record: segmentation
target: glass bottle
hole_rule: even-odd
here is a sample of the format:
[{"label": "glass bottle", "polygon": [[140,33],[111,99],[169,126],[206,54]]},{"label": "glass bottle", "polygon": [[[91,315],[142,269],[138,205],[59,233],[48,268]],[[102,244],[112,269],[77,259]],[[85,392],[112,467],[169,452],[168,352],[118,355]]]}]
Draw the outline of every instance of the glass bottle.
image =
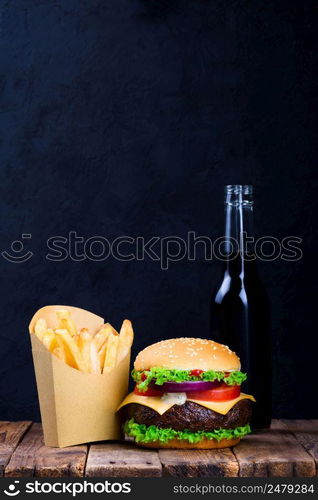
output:
[{"label": "glass bottle", "polygon": [[249,251],[249,245],[253,244],[253,190],[251,185],[227,185],[225,189],[225,235],[222,256],[224,263],[223,278],[212,299],[211,310],[211,339],[227,345],[238,354],[241,360],[242,371],[247,373],[248,379],[244,382],[242,390],[255,396],[257,402],[253,406],[252,428],[257,429],[270,427],[271,418],[271,351],[270,328],[270,311],[268,298],[264,287],[259,277],[257,269],[257,260],[255,254]]}]

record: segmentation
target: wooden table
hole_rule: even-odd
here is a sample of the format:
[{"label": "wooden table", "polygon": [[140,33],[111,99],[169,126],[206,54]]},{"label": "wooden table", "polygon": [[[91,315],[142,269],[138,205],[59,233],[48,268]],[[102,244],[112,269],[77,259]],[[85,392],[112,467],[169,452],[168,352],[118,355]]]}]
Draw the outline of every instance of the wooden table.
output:
[{"label": "wooden table", "polygon": [[318,420],[273,420],[271,429],[250,435],[243,439],[240,444],[231,449],[215,450],[147,450],[128,443],[109,442],[87,445],[74,446],[63,449],[44,447],[41,424],[29,422],[0,422],[0,475],[10,477],[61,477],[65,476],[80,477],[159,477],[163,476],[184,477],[231,477],[235,476],[250,477],[291,477],[313,477],[318,475]]}]

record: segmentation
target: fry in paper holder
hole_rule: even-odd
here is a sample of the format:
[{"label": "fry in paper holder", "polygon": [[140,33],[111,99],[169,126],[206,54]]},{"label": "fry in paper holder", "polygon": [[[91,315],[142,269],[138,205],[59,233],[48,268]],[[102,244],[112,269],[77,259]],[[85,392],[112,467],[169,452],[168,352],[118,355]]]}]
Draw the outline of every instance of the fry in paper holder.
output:
[{"label": "fry in paper holder", "polygon": [[[105,334],[98,335],[105,327],[103,318],[79,308],[68,306],[46,306],[37,311],[30,322],[29,329],[31,336],[32,349],[40,406],[44,435],[45,445],[63,447],[88,442],[117,439],[121,436],[120,425],[116,409],[127,392],[128,384],[130,356],[130,348],[132,340],[132,328],[130,336],[125,333],[127,326],[131,328],[131,323],[125,320],[119,335],[117,349],[118,356],[117,361],[106,364],[107,348],[99,354],[99,350],[103,344],[102,340],[109,340]],[[92,348],[92,356],[95,360],[95,367],[103,362],[105,367],[103,374],[96,372],[87,373],[87,365],[83,364],[85,371],[81,371],[75,367],[70,366],[63,359],[61,347],[54,347],[55,353],[50,352],[44,344],[41,335],[45,335],[42,321],[42,332],[39,336],[35,334],[35,328],[39,319],[44,320],[48,329],[54,331],[60,328],[61,324],[57,312],[62,310],[69,311],[77,331],[84,327],[92,336],[92,340],[96,339]],[[78,334],[73,332],[74,337]]]}]

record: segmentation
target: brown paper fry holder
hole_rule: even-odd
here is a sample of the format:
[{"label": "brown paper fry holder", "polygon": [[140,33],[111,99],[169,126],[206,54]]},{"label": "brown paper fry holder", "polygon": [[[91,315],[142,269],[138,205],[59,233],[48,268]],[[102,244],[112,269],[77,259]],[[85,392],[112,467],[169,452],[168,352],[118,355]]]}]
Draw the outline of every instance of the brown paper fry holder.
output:
[{"label": "brown paper fry holder", "polygon": [[52,354],[33,333],[37,319],[44,318],[50,328],[58,328],[55,311],[59,309],[71,310],[72,318],[79,329],[84,327],[95,333],[105,323],[102,318],[88,311],[76,307],[55,305],[43,307],[37,311],[30,322],[29,328],[40,407],[45,445],[55,447],[62,447],[89,442],[119,439],[121,435],[119,418],[116,409],[126,394],[128,387],[130,352],[111,370],[102,374],[87,374],[71,367]]}]

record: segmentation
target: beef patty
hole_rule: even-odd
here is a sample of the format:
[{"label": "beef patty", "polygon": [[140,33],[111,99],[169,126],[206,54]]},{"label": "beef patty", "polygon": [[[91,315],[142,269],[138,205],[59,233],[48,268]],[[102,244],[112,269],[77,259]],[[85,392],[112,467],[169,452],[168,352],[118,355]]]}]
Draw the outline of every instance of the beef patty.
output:
[{"label": "beef patty", "polygon": [[231,429],[248,424],[250,420],[252,411],[250,400],[241,400],[233,406],[231,410],[225,415],[220,414],[206,408],[196,403],[189,401],[182,405],[174,405],[162,415],[158,414],[154,409],[135,403],[127,405],[126,410],[129,418],[133,418],[136,422],[147,426],[154,425],[161,428],[172,428],[176,430],[188,430],[194,432],[202,430],[205,431],[211,431],[218,428]]}]

